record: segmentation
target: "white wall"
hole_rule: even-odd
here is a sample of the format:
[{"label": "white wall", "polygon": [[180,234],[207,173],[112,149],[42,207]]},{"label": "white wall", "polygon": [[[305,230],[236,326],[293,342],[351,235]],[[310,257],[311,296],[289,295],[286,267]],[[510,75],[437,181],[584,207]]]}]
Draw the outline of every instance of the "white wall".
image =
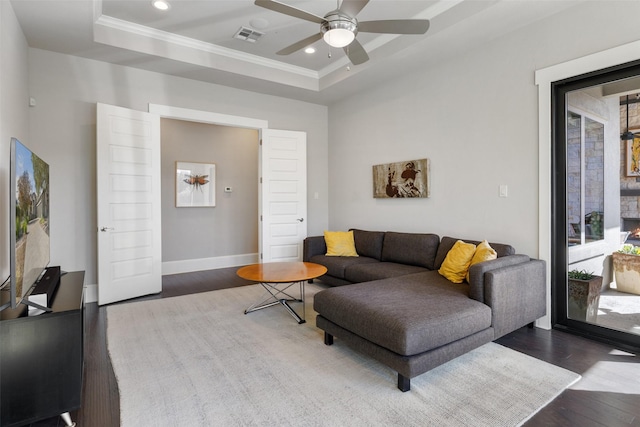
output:
[{"label": "white wall", "polygon": [[10,141],[11,137],[16,137],[24,143],[29,145],[28,110],[28,48],[26,40],[20,28],[10,2],[0,0],[0,243],[0,285],[9,275],[9,196],[9,163]]},{"label": "white wall", "polygon": [[[640,27],[618,30],[621,17],[640,15],[640,2],[585,2],[436,66],[413,73],[331,106],[330,111],[330,228],[335,229],[354,227],[369,229],[430,232],[457,237],[512,243],[520,253],[538,256],[538,95],[534,80],[534,70],[640,39]],[[372,199],[371,165],[422,158],[431,158],[431,197],[427,199]],[[499,198],[500,184],[508,184],[508,198]]]},{"label": "white wall", "polygon": [[319,200],[309,200],[309,233],[319,233],[327,227],[328,220],[327,179],[327,107],[244,91],[206,83],[35,49],[29,49],[29,92],[37,101],[37,107],[30,109],[29,121],[31,146],[50,164],[51,188],[51,225],[52,265],[61,265],[64,270],[86,270],[85,284],[96,284],[96,262],[95,129],[96,101],[146,111],[149,103],[174,106],[266,120],[270,128],[306,131],[308,136],[308,180],[310,193],[319,192]]}]

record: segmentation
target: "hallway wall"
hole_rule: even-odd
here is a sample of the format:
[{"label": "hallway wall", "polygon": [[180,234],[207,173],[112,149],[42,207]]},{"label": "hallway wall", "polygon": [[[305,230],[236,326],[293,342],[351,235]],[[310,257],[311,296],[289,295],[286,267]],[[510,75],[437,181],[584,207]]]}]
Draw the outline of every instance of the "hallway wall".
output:
[{"label": "hallway wall", "polygon": [[[258,256],[258,159],[259,138],[257,130],[207,124],[162,118],[161,122],[162,176],[162,234],[163,242],[162,257],[163,265],[167,262],[246,255]],[[177,162],[215,163],[215,177],[207,177],[210,185],[215,185],[216,207],[176,207],[176,177],[175,170]],[[223,187],[232,187],[232,192],[226,194]]]}]

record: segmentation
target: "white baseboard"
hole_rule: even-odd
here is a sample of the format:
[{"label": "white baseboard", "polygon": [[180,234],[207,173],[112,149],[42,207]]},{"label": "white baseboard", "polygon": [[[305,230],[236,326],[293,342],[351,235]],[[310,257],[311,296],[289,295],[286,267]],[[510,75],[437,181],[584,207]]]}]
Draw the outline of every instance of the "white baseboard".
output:
[{"label": "white baseboard", "polygon": [[[240,266],[257,263],[259,262],[259,253],[253,253],[251,254],[246,254],[218,257],[162,262],[162,275],[168,275],[223,268]],[[84,294],[85,303],[93,303],[98,301],[98,288],[97,284],[85,285],[85,296]]]},{"label": "white baseboard", "polygon": [[551,330],[552,329],[551,325],[550,316],[547,315],[541,318],[540,318],[535,321],[535,326],[539,328],[547,330]]},{"label": "white baseboard", "polygon": [[206,258],[163,262],[162,265],[162,275],[168,275],[215,269],[240,266],[257,263],[259,262],[259,253],[252,253],[250,254],[244,254],[228,256]]},{"label": "white baseboard", "polygon": [[85,285],[85,287],[84,300],[85,304],[92,303],[94,303],[98,301],[98,288],[97,284],[93,284],[89,285]]}]

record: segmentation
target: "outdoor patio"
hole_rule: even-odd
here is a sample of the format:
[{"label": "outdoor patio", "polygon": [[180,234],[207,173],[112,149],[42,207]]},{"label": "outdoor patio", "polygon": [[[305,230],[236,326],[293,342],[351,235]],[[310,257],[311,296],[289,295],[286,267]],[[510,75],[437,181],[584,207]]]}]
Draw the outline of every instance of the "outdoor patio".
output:
[{"label": "outdoor patio", "polygon": [[611,288],[602,291],[599,302],[597,315],[595,323],[601,326],[609,328],[628,332],[640,335],[640,295],[616,291],[615,287],[615,283],[612,283]]}]

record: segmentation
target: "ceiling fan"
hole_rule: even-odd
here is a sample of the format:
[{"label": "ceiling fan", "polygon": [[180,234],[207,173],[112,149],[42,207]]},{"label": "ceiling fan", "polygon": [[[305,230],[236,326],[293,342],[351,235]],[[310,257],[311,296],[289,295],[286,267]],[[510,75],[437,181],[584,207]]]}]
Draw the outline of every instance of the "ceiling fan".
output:
[{"label": "ceiling fan", "polygon": [[380,20],[359,22],[355,17],[369,2],[369,0],[343,0],[338,9],[329,12],[323,17],[319,16],[283,3],[273,0],[255,0],[255,4],[264,8],[315,23],[320,24],[320,32],[297,42],[275,53],[279,55],[288,55],[308,46],[321,38],[332,47],[343,48],[348,58],[355,66],[367,61],[369,57],[365,50],[355,37],[359,32],[395,34],[425,34],[429,27],[429,20],[423,19]]}]

